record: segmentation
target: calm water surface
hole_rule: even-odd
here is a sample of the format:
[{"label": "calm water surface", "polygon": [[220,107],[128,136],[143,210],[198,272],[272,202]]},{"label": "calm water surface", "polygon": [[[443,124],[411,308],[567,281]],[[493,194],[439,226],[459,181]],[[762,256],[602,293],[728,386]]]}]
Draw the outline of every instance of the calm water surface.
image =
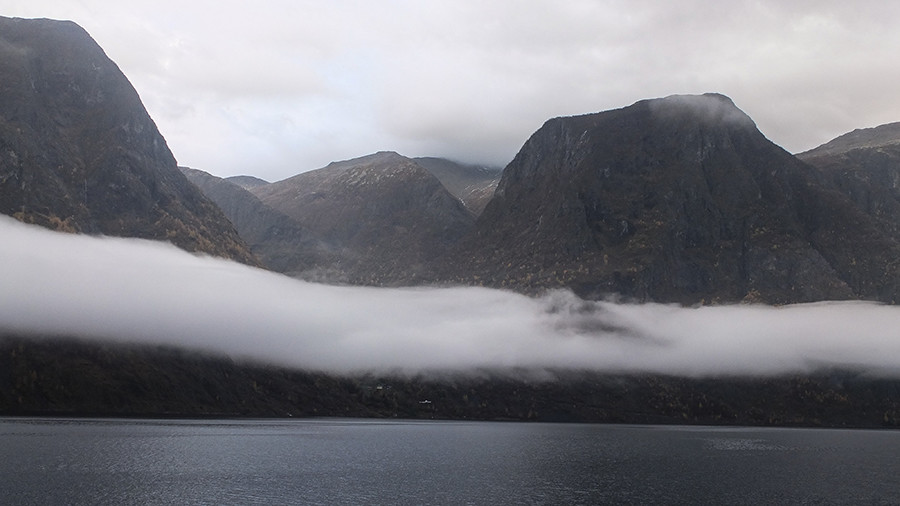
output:
[{"label": "calm water surface", "polygon": [[0,418],[0,504],[553,504],[900,504],[900,432],[880,431],[497,423],[348,420],[159,421],[155,420],[88,420]]}]

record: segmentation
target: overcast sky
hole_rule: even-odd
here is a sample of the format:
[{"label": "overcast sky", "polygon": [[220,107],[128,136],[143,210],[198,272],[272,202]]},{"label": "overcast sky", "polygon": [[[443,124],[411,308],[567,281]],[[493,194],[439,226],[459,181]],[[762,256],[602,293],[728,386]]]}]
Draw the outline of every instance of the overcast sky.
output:
[{"label": "overcast sky", "polygon": [[900,2],[819,0],[732,2],[709,0],[545,1],[541,0],[319,1],[281,0],[239,1],[109,0],[0,0],[0,15],[70,19],[87,29],[133,83],[180,163],[222,176],[249,174],[273,180],[380,150],[393,150],[409,156],[436,156],[502,166],[509,162],[530,134],[549,118],[619,108],[641,99],[684,93],[722,92],[752,117],[765,135],[792,153],[810,149],[852,129],[899,121],[900,43]]}]

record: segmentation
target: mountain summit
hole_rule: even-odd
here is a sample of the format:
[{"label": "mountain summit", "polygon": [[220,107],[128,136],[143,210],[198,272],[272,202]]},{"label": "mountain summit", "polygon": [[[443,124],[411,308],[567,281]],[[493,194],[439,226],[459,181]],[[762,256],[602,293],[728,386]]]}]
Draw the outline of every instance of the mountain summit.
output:
[{"label": "mountain summit", "polygon": [[722,94],[648,99],[618,110],[549,120],[531,136],[505,170],[494,197],[477,221],[475,237],[458,252],[455,274],[470,270],[479,283],[529,290],[566,285],[591,298],[615,293],[638,299],[689,303],[757,300],[778,303],[862,297],[893,301],[898,294],[896,268],[889,259],[899,251],[897,241],[880,233],[877,226],[819,173],[765,138],[745,113]]},{"label": "mountain summit", "polygon": [[74,23],[49,20],[27,20],[0,17],[0,212],[28,222],[68,231],[167,240],[184,249],[212,254],[255,264],[257,262],[219,209],[188,182],[129,81],[84,30]]},{"label": "mountain summit", "polygon": [[[359,158],[333,163],[321,169],[302,173],[282,181],[256,187],[251,190],[264,204],[292,218],[311,236],[320,239],[316,253],[319,258],[327,258],[328,262],[318,268],[314,278],[372,285],[407,284],[430,276],[429,264],[469,232],[474,224],[474,218],[459,199],[453,196],[433,174],[411,159],[393,152],[380,152]],[[310,277],[310,273],[300,273],[301,277]]]}]

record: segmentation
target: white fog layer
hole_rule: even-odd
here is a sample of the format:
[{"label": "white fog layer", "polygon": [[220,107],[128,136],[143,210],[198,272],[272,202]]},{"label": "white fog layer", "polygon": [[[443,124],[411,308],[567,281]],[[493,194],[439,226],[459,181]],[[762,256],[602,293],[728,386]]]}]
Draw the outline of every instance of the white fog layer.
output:
[{"label": "white fog layer", "polygon": [[309,283],[227,261],[189,254],[169,245],[148,241],[61,234],[0,216],[0,332],[29,336],[66,336],[180,346],[295,367],[333,372],[459,370],[506,368],[652,372],[691,375],[781,374],[838,366],[891,375],[900,371],[900,308],[866,302],[834,302],[778,307],[747,305],[689,308],[660,304],[627,304],[585,301],[561,290],[538,299],[485,288],[423,288],[393,289],[331,286]]}]

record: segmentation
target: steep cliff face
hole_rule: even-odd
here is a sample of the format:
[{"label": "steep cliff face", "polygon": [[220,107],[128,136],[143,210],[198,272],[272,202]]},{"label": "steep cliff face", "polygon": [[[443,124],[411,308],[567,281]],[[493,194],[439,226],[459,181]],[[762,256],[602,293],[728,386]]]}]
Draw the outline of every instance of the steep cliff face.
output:
[{"label": "steep cliff face", "polygon": [[332,163],[326,167],[253,189],[253,193],[265,204],[287,215],[320,240],[321,248],[330,251],[332,255],[321,274],[327,279],[374,285],[407,284],[430,278],[431,262],[472,230],[474,219],[461,202],[447,191],[436,177],[410,159],[393,152],[383,152],[356,159]]},{"label": "steep cliff face", "polygon": [[174,157],[125,76],[83,29],[70,22],[0,18],[0,211],[25,221],[67,231],[167,240],[183,248],[252,263],[256,261],[221,212],[178,172]]},{"label": "steep cliff face", "polygon": [[764,138],[753,122],[725,96],[710,94],[641,101],[624,109],[547,121],[527,142],[505,170],[494,196],[477,222],[477,235],[462,248],[456,273],[471,269],[479,283],[528,289],[567,285],[586,295],[620,294],[640,299],[691,303],[716,301],[759,300],[776,303],[860,297],[894,300],[898,294],[898,273],[889,258],[898,252],[897,241],[882,234],[876,224],[833,187],[823,175]]}]

